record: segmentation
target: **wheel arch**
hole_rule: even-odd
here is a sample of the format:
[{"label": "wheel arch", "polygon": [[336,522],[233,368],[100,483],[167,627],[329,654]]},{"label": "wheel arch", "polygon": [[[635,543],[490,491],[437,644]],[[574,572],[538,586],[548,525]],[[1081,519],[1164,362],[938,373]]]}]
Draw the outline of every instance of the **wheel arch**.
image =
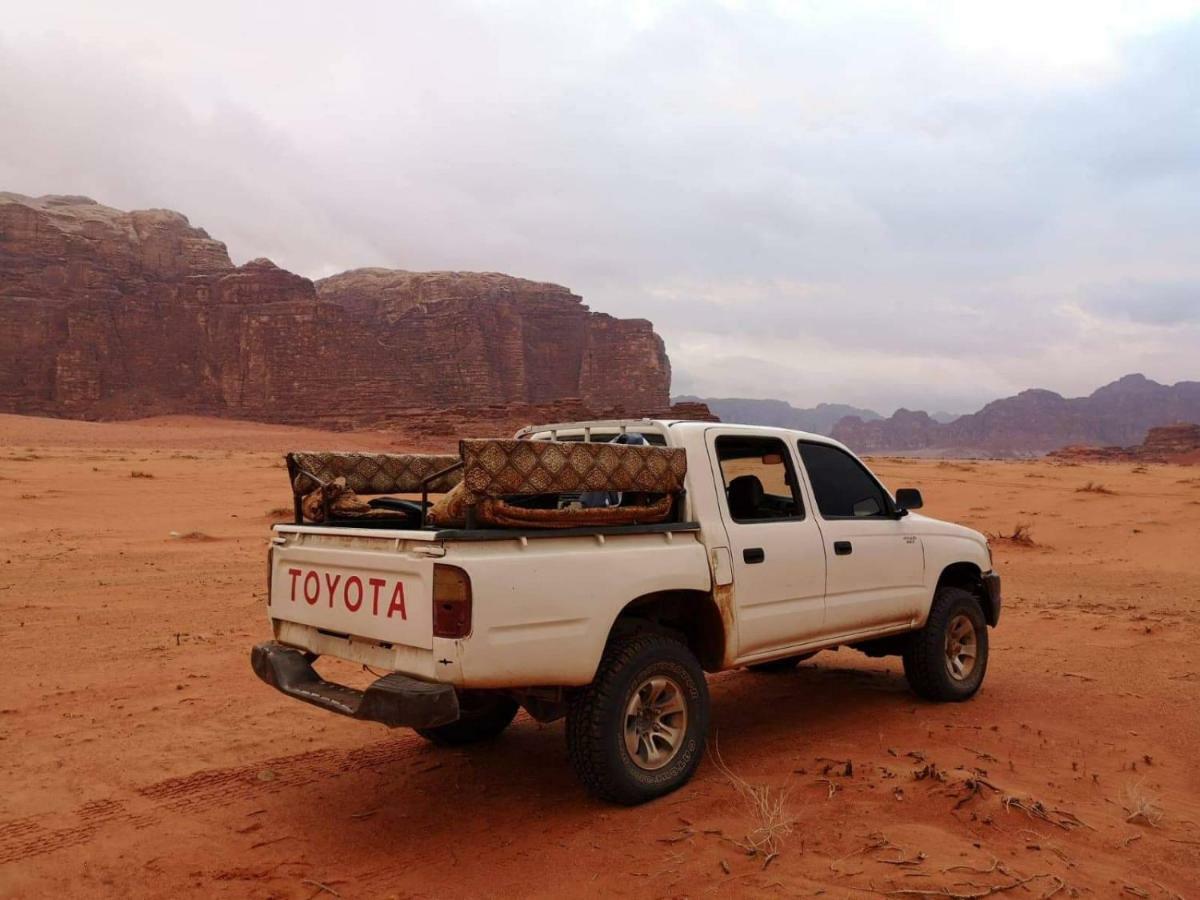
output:
[{"label": "wheel arch", "polygon": [[649,627],[681,636],[706,672],[720,671],[724,666],[727,639],[725,621],[717,604],[709,592],[692,589],[673,589],[650,592],[633,599],[621,609],[614,621],[608,637]]},{"label": "wheel arch", "polygon": [[989,626],[996,626],[998,619],[998,611],[994,606],[983,583],[983,573],[979,566],[972,562],[960,561],[949,564],[942,570],[935,588],[935,592],[945,586],[953,586],[968,590],[978,598],[986,620]]}]

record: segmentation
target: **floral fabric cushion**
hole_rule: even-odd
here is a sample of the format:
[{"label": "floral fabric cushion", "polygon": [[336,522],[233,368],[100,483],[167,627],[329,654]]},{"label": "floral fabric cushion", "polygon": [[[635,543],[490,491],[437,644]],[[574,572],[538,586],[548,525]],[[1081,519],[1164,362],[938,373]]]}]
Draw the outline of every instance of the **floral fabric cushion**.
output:
[{"label": "floral fabric cushion", "polygon": [[[420,492],[423,479],[459,462],[458,456],[446,454],[389,454],[383,453],[294,451],[286,455],[293,491],[299,498],[307,495],[322,484],[328,484],[342,477],[348,489],[360,495]],[[428,487],[431,492],[445,492],[461,479],[461,472],[457,470],[439,478]]]},{"label": "floral fabric cushion", "polygon": [[469,439],[460,441],[460,452],[464,465],[462,480],[470,494],[486,497],[513,495],[589,491],[631,491],[660,494],[676,494],[682,490],[686,469],[686,455],[683,449],[601,443],[518,440],[486,440]]}]

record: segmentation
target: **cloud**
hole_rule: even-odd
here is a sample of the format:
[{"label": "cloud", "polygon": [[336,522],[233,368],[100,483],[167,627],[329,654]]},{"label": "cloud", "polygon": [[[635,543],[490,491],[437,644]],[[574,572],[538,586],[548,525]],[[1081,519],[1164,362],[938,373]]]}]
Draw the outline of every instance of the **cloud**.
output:
[{"label": "cloud", "polygon": [[1087,305],[1089,311],[1101,316],[1116,318],[1153,326],[1170,327],[1188,323],[1200,324],[1200,281],[1172,283],[1149,283],[1129,281],[1118,285],[1108,286],[1095,290]]},{"label": "cloud", "polygon": [[669,346],[679,390],[781,397],[806,405],[822,401],[964,410],[1034,384],[1076,395],[1132,370],[1166,380],[1195,377],[1196,332],[1184,288],[1200,281],[1194,237],[1200,224],[1200,20],[1193,5],[1168,0],[1138,5],[1013,3],[1000,15],[986,4],[732,4],[363,4],[343,12],[323,4],[214,4],[199,18],[165,4],[125,4],[117,11],[81,4],[27,4],[0,21],[0,188],[31,193],[85,193],[118,207],[169,206],[228,243],[235,261],[263,255],[314,278],[357,265],[496,270],[568,284],[596,309],[651,318]]}]

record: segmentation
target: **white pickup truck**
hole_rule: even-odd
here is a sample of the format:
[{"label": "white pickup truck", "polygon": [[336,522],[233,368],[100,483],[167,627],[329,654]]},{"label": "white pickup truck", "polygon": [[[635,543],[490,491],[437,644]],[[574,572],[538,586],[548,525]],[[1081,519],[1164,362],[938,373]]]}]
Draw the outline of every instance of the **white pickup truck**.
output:
[{"label": "white pickup truck", "polygon": [[[425,525],[403,528],[276,524],[270,554],[268,611],[275,639],[254,648],[251,661],[258,676],[286,694],[343,715],[414,729],[437,744],[459,744],[496,737],[523,707],[540,722],[565,717],[569,758],[585,786],[610,801],[635,805],[676,789],[691,777],[703,754],[710,717],[705,674],[740,667],[781,673],[822,649],[848,645],[872,656],[899,655],[912,690],[931,701],[963,701],[980,689],[988,663],[988,631],[1000,615],[1000,585],[986,540],[977,531],[912,513],[923,504],[916,489],[889,493],[858,458],[830,438],[785,429],[690,421],[622,420],[531,426],[516,436],[529,441],[608,441],[623,433],[686,452],[685,488],[670,522],[564,529],[442,528]],[[325,681],[312,666],[325,655],[389,672],[362,691]]]}]

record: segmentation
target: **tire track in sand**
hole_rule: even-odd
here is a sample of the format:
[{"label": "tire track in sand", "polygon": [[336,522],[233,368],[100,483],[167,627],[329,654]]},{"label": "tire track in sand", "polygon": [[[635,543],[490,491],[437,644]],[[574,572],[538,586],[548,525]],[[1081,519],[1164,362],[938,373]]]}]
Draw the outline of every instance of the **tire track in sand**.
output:
[{"label": "tire track in sand", "polygon": [[414,736],[406,735],[347,750],[322,749],[276,757],[238,766],[199,771],[192,774],[170,778],[135,789],[133,797],[127,799],[103,798],[82,804],[64,816],[51,814],[21,817],[0,822],[0,866],[90,843],[105,829],[115,825],[140,830],[161,824],[164,812],[188,814],[239,803],[346,774],[399,763],[420,754],[426,745]]}]

